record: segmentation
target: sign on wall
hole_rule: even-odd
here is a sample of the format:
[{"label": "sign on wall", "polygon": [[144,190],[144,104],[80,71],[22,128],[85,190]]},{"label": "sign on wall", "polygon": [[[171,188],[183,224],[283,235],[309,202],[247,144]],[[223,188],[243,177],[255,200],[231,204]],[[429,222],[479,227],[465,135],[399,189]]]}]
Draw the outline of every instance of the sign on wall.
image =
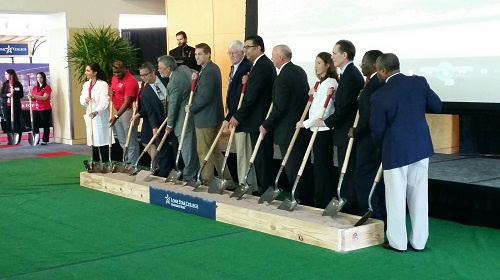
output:
[{"label": "sign on wall", "polygon": [[13,43],[15,44],[9,43],[0,43],[0,57],[4,57],[23,56],[30,56],[30,45],[27,43]]}]

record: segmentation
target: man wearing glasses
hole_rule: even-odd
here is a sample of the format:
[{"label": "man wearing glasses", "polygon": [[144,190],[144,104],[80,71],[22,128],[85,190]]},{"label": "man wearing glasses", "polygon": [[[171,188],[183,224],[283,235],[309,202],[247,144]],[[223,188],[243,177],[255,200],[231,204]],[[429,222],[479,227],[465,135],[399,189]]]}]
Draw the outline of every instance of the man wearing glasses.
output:
[{"label": "man wearing glasses", "polygon": [[[259,128],[264,121],[272,101],[272,90],[274,81],[276,77],[276,70],[271,60],[264,54],[265,50],[263,39],[258,35],[246,37],[243,49],[247,58],[253,63],[247,83],[247,89],[241,107],[234,114],[230,120],[230,125],[239,127],[243,132],[250,134],[251,143],[254,148],[259,137]],[[272,135],[266,135],[261,143],[259,150],[254,161],[258,185],[258,189],[253,188],[259,196],[270,186],[274,186],[274,176],[270,164],[273,159],[274,149]]]}]

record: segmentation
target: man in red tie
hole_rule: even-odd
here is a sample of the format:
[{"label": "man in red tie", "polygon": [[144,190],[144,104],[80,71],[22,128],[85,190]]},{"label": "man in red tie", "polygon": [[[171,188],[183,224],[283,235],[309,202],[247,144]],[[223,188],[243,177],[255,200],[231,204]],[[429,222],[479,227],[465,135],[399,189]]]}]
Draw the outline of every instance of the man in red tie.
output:
[{"label": "man in red tie", "polygon": [[[371,137],[370,122],[370,103],[371,95],[383,85],[377,78],[375,65],[377,58],[383,53],[378,50],[370,50],[365,53],[360,64],[361,71],[366,80],[364,88],[360,93],[358,98],[359,118],[358,124],[356,128],[350,128],[349,133],[349,137],[355,139],[357,149],[355,154],[356,158],[356,164],[354,184],[358,209],[357,215],[363,216],[368,209],[368,197],[381,161],[380,154],[376,148]],[[382,179],[377,186],[376,191],[372,197],[372,206],[374,211],[371,217],[386,221],[384,190]]]}]

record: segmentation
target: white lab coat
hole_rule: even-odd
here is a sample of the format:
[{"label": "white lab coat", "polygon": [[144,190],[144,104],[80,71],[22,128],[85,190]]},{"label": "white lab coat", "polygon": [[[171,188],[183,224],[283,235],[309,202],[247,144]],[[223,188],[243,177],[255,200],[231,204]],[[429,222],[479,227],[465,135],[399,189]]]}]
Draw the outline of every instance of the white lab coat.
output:
[{"label": "white lab coat", "polygon": [[[109,123],[110,115],[108,105],[109,107],[108,84],[104,81],[98,79],[91,91],[91,96],[92,100],[91,102],[92,106],[85,102],[85,98],[89,96],[90,80],[84,83],[80,97],[80,104],[87,108],[84,117],[87,134],[87,145],[102,146],[109,145]],[[93,144],[91,138],[89,118],[89,113],[96,111],[99,113],[92,119],[93,133]],[[112,134],[112,143],[114,143],[114,137]]]}]

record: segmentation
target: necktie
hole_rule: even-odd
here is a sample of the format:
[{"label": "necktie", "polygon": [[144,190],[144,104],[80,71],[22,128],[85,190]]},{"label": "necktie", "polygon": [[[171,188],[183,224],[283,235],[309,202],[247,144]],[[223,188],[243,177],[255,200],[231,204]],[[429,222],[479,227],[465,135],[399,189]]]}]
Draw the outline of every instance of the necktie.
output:
[{"label": "necktie", "polygon": [[155,85],[156,91],[159,98],[163,106],[165,114],[167,115],[168,113],[167,109],[168,105],[168,103],[165,97],[165,96],[160,88],[156,83]]},{"label": "necktie", "polygon": [[183,57],[187,56],[185,54],[185,46],[181,48],[181,56]]},{"label": "necktie", "polygon": [[339,74],[339,82],[341,80],[342,76],[342,74]]},{"label": "necktie", "polygon": [[229,83],[231,83],[233,76],[234,66],[231,66],[231,67],[229,75],[229,80],[228,78]]},{"label": "necktie", "polygon": [[370,77],[366,77],[366,79],[363,87],[364,89],[370,80]]}]

